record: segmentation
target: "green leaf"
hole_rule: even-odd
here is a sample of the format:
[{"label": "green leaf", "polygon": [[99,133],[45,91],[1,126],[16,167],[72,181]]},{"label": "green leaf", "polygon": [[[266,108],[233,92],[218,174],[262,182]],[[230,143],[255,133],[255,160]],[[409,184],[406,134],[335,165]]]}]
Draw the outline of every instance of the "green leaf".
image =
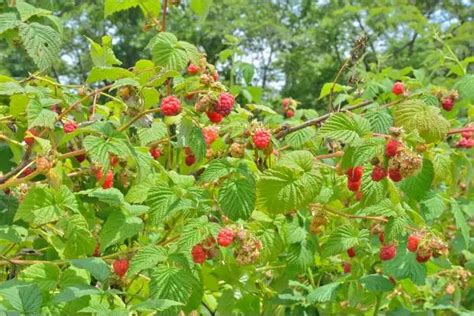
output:
[{"label": "green leaf", "polygon": [[385,142],[384,138],[370,138],[364,140],[360,145],[354,148],[354,153],[352,157],[352,165],[355,166],[362,165],[371,160],[372,158],[383,155],[385,148]]},{"label": "green leaf", "polygon": [[103,282],[109,278],[111,274],[110,266],[101,258],[85,258],[81,259],[75,259],[70,261],[75,267],[87,270],[93,277],[99,281]]},{"label": "green leaf", "polygon": [[140,140],[140,145],[142,146],[146,146],[151,143],[159,140],[167,136],[168,132],[165,124],[161,122],[154,122],[151,127],[147,128],[139,128],[137,132]]},{"label": "green leaf", "polygon": [[361,138],[369,133],[371,128],[369,122],[361,117],[354,114],[350,116],[344,113],[337,113],[332,115],[323,125],[320,130],[321,135],[325,137],[331,138],[342,142],[348,144],[352,144],[356,145],[361,142]]},{"label": "green leaf", "polygon": [[369,242],[369,237],[370,235],[368,229],[359,229],[358,227],[348,224],[337,227],[333,232],[332,232],[323,248],[323,252],[325,256],[333,255],[344,251],[352,247],[360,245],[364,245]]},{"label": "green leaf", "polygon": [[4,14],[0,14],[0,35],[4,32],[8,30],[16,28],[19,24],[19,20],[17,19],[17,15],[14,13],[2,13]]},{"label": "green leaf", "polygon": [[232,168],[230,164],[227,160],[223,159],[218,159],[220,160],[212,160],[207,167],[200,177],[199,180],[203,182],[212,182],[217,180],[228,175],[232,172]]},{"label": "green leaf", "polygon": [[114,81],[119,79],[133,77],[133,73],[126,69],[117,67],[94,67],[90,72],[87,79],[87,83],[91,83],[104,80]]},{"label": "green leaf", "polygon": [[150,207],[150,211],[153,215],[156,221],[160,221],[164,219],[168,214],[174,205],[177,205],[178,199],[173,189],[166,183],[162,182],[155,185],[149,190],[147,199],[146,204]]},{"label": "green leaf", "polygon": [[9,225],[7,226],[1,226],[0,229],[0,240],[7,240],[14,243],[19,243],[25,240],[28,235],[28,231],[26,228],[19,226],[13,225]]},{"label": "green leaf", "polygon": [[191,0],[191,1],[190,5],[191,9],[195,14],[204,19],[207,15],[212,4],[212,0]]},{"label": "green leaf", "polygon": [[61,272],[57,265],[49,263],[41,263],[37,264],[34,264],[22,270],[19,276],[19,279],[34,283],[42,290],[47,292],[53,290],[57,287],[59,281],[59,277]]},{"label": "green leaf", "polygon": [[329,302],[333,300],[334,299],[338,289],[340,285],[340,283],[335,282],[320,286],[308,293],[307,299],[310,304],[321,303]]},{"label": "green leaf", "polygon": [[205,157],[206,153],[206,146],[203,134],[201,128],[193,124],[192,120],[188,119],[189,118],[184,118],[181,122],[179,129],[178,140],[181,146],[186,147],[186,146],[190,147],[193,153],[196,157],[197,162],[198,161]]},{"label": "green leaf", "polygon": [[177,38],[171,33],[165,32],[161,32],[151,40],[147,47],[152,49],[153,62],[170,70],[180,71],[185,68],[190,60],[195,60],[197,49],[192,49],[191,44],[183,42],[178,42]]},{"label": "green leaf", "polygon": [[97,198],[100,202],[106,203],[112,206],[118,206],[124,203],[124,197],[121,191],[115,188],[104,189],[102,188],[93,188],[95,189],[86,190],[78,192],[76,193],[82,195],[86,195],[93,198]]},{"label": "green leaf", "polygon": [[109,246],[120,243],[128,238],[132,237],[143,229],[143,221],[138,217],[128,216],[123,213],[119,211],[117,211],[110,214],[107,219],[101,231],[100,236],[100,243],[102,251],[106,250]]},{"label": "green leaf", "polygon": [[102,168],[103,172],[109,168],[110,164],[110,154],[113,154],[117,156],[122,159],[126,159],[133,155],[127,141],[123,136],[119,134],[120,135],[114,135],[114,137],[105,138],[97,136],[89,135],[84,139],[83,144],[89,157],[95,162],[97,162]]},{"label": "green leaf", "polygon": [[428,192],[423,198],[420,202],[421,212],[425,219],[429,221],[432,221],[438,218],[443,214],[445,207],[445,203],[443,197],[433,192]]},{"label": "green leaf", "polygon": [[107,17],[117,12],[118,12],[132,8],[138,6],[139,2],[138,0],[105,0],[104,7],[104,17]]},{"label": "green leaf", "polygon": [[96,246],[96,240],[90,230],[87,222],[85,218],[80,214],[75,214],[70,217],[64,219],[60,222],[63,227],[64,225],[64,232],[65,246],[63,251],[65,258],[76,258],[79,256],[89,255],[92,254]]},{"label": "green leaf", "polygon": [[30,315],[40,314],[40,310],[42,303],[42,298],[41,293],[39,287],[35,284],[30,284],[20,283],[16,281],[8,281],[0,285],[0,296],[3,297],[3,302],[7,303],[10,306],[15,310],[23,314]]},{"label": "green leaf", "polygon": [[27,111],[28,125],[29,128],[36,127],[36,126],[45,127],[50,129],[54,129],[54,124],[57,118],[57,113],[49,109],[44,107],[41,102],[35,99],[31,99],[29,103],[26,110]]},{"label": "green leaf", "polygon": [[456,226],[461,232],[465,245],[465,249],[469,249],[470,235],[470,230],[465,217],[463,213],[456,200],[452,199],[451,200],[451,208],[455,220]]},{"label": "green leaf", "polygon": [[363,284],[366,289],[372,292],[378,293],[383,292],[387,292],[393,290],[394,286],[387,277],[377,274],[371,274],[373,275],[368,275],[363,277],[359,279],[360,283]]},{"label": "green leaf", "polygon": [[183,305],[182,303],[171,300],[165,299],[150,299],[133,306],[132,309],[138,311],[150,311],[154,312],[159,311],[164,311],[172,307]]},{"label": "green leaf", "polygon": [[377,133],[387,134],[389,132],[389,128],[394,125],[393,124],[393,119],[389,112],[386,110],[376,110],[378,111],[368,112],[365,116],[365,117],[369,122],[373,131]]},{"label": "green leaf", "polygon": [[128,269],[128,274],[131,275],[138,273],[144,270],[156,267],[158,263],[166,261],[167,255],[165,249],[152,245],[143,248],[138,251],[133,257],[131,261],[129,271]]},{"label": "green leaf", "polygon": [[100,290],[94,287],[87,285],[73,285],[75,286],[71,286],[64,289],[54,297],[52,301],[55,303],[62,303],[71,301],[75,300],[84,296],[97,295],[101,294]]},{"label": "green leaf", "polygon": [[300,271],[304,271],[308,267],[314,262],[314,254],[315,248],[313,243],[304,241],[305,242],[295,243],[291,244],[288,250],[288,254],[287,261],[289,265],[296,266]]},{"label": "green leaf", "polygon": [[241,219],[245,220],[249,218],[255,207],[256,193],[256,186],[255,179],[250,176],[246,176],[248,177],[235,179],[236,178],[229,178],[223,182],[220,188],[218,197],[219,205],[222,209],[223,213],[227,215],[230,219],[235,220]]},{"label": "green leaf", "polygon": [[16,82],[2,82],[4,83],[0,83],[0,95],[6,95],[10,96],[16,94],[23,94],[25,91],[23,87],[19,84]]},{"label": "green leaf", "polygon": [[292,147],[293,148],[297,149],[301,149],[303,146],[316,137],[316,129],[311,127],[309,128],[305,128],[289,134],[285,137],[285,143]]},{"label": "green leaf", "polygon": [[406,243],[399,245],[397,250],[397,254],[395,258],[387,261],[383,261],[383,270],[385,274],[389,275],[393,275],[396,279],[400,279],[409,278],[417,285],[421,285],[425,284],[426,272],[426,266],[417,262],[415,253],[408,252],[406,248]]},{"label": "green leaf", "polygon": [[113,51],[112,46],[112,38],[109,36],[102,36],[102,46],[99,44],[88,38],[91,46],[91,53],[90,51],[92,61],[94,66],[99,67],[108,67],[114,65],[120,65],[121,61],[117,59]]},{"label": "green leaf", "polygon": [[334,94],[335,93],[336,93],[349,90],[353,88],[349,86],[344,86],[336,83],[328,82],[330,83],[325,83],[322,88],[320,94],[319,99],[321,99],[327,96],[331,93],[331,88]]},{"label": "green leaf", "polygon": [[455,84],[453,88],[457,90],[458,90],[459,93],[461,98],[465,99],[471,102],[471,103],[474,102],[474,75],[470,74],[468,74],[459,79]]},{"label": "green leaf", "polygon": [[131,78],[122,78],[124,79],[119,79],[116,81],[114,83],[111,87],[109,91],[112,91],[118,88],[125,86],[132,86],[138,88],[142,87],[141,86],[139,82],[135,79]]},{"label": "green leaf", "polygon": [[420,199],[430,190],[431,186],[434,176],[434,172],[433,165],[430,160],[424,158],[422,170],[417,174],[404,179],[401,185],[402,190],[407,194],[409,198],[414,199]]},{"label": "green leaf", "polygon": [[41,71],[49,67],[55,63],[59,56],[61,40],[61,37],[59,33],[51,27],[34,22],[35,23],[25,24],[23,23],[19,25],[20,34],[23,44],[28,54]]},{"label": "green leaf", "polygon": [[33,5],[29,4],[22,0],[17,0],[16,3],[16,7],[20,15],[21,20],[24,22],[34,16],[42,16],[51,14],[51,12],[50,11],[39,8],[34,7]]}]

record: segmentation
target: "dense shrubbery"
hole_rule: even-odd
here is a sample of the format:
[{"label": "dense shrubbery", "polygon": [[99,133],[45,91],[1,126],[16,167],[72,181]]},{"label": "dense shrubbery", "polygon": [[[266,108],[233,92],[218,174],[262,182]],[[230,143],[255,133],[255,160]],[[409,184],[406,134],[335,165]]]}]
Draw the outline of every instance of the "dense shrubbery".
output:
[{"label": "dense shrubbery", "polygon": [[[158,31],[146,48],[152,58],[138,60],[132,68],[121,68],[113,50],[111,37],[103,37],[101,44],[90,40],[90,55],[94,65],[83,85],[62,84],[40,71],[21,79],[0,75],[0,149],[1,158],[0,232],[1,262],[0,306],[3,311],[31,314],[171,314],[183,313],[265,315],[333,313],[338,314],[390,311],[397,314],[429,310],[466,314],[473,307],[472,272],[474,265],[470,233],[473,214],[473,132],[474,75],[467,74],[472,57],[461,60],[445,44],[445,64],[432,72],[422,68],[360,70],[351,75],[360,78],[350,85],[338,84],[339,76],[324,85],[319,95],[329,107],[324,116],[289,97],[280,98],[279,104],[246,103],[250,87],[226,86],[201,50],[165,30],[158,3],[129,0],[121,7],[106,0],[106,15],[139,6]],[[40,70],[53,66],[59,50],[60,23],[49,12],[20,1],[0,15],[0,35],[24,48]],[[367,38],[357,40],[341,72],[361,58]],[[205,14],[207,1],[193,1],[193,10]]]}]

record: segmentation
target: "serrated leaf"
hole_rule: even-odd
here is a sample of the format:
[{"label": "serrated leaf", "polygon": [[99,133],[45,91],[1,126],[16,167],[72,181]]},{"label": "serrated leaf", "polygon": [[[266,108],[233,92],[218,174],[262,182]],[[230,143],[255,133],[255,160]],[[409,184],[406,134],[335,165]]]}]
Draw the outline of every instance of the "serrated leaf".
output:
[{"label": "serrated leaf", "polygon": [[103,282],[109,278],[111,274],[110,266],[101,258],[84,258],[80,259],[75,259],[70,261],[75,267],[87,270],[93,277],[102,282]]},{"label": "serrated leaf", "polygon": [[365,172],[362,178],[362,183],[360,191],[362,192],[362,199],[363,205],[368,205],[375,204],[382,200],[386,193],[385,185],[386,181],[381,181],[377,182],[372,180],[370,172]]},{"label": "serrated leaf", "polygon": [[42,290],[47,292],[56,288],[59,281],[60,274],[61,272],[57,265],[50,263],[41,263],[37,264],[34,264],[22,270],[19,276],[19,279],[34,283]]},{"label": "serrated leaf", "polygon": [[102,168],[103,172],[109,168],[110,164],[110,154],[113,154],[117,156],[122,159],[126,159],[133,154],[132,153],[127,140],[120,135],[115,135],[118,137],[113,137],[105,138],[97,136],[92,135],[88,135],[83,142],[84,147],[88,155],[93,161],[98,163]]},{"label": "serrated leaf", "polygon": [[370,291],[375,293],[386,292],[391,291],[394,287],[394,286],[387,277],[377,274],[371,274],[373,275],[368,275],[363,277],[359,280],[361,284],[363,284],[366,289]]},{"label": "serrated leaf", "polygon": [[329,95],[331,92],[336,93],[349,90],[353,88],[352,87],[346,86],[341,85],[336,83],[330,82],[329,83],[325,83],[322,88],[320,94],[319,99],[321,99]]},{"label": "serrated leaf", "polygon": [[287,260],[288,264],[292,266],[296,266],[299,270],[299,271],[303,271],[313,263],[314,259],[314,254],[315,248],[313,243],[309,241],[305,241],[303,242],[291,244],[288,250],[288,255]]},{"label": "serrated leaf", "polygon": [[471,102],[474,102],[474,75],[470,74],[468,74],[459,79],[455,84],[453,88],[457,90],[458,90],[459,93],[461,98],[468,100]]},{"label": "serrated leaf", "polygon": [[354,115],[350,116],[344,113],[336,113],[329,118],[320,129],[320,132],[322,136],[338,140],[344,143],[357,145],[361,142],[361,138],[366,135],[370,132],[370,125],[368,121],[364,119],[359,116]]},{"label": "serrated leaf", "polygon": [[[7,240],[14,243],[19,243],[25,240],[25,239],[28,235],[28,230],[25,228],[21,226],[13,225],[9,225],[5,226],[1,226],[0,229],[0,240]],[[2,204],[1,202],[0,205]]]},{"label": "serrated leaf", "polygon": [[416,285],[421,285],[425,284],[426,272],[426,268],[424,264],[421,264],[416,261],[416,254],[407,251],[406,244],[402,244],[398,246],[396,258],[387,261],[383,261],[383,270],[385,274],[389,275],[393,275],[394,278],[399,279],[410,278]]},{"label": "serrated leaf", "polygon": [[347,224],[337,228],[332,232],[323,248],[323,252],[325,256],[333,255],[344,251],[352,247],[359,245],[363,245],[369,241],[369,231],[366,229],[359,229],[358,227]]},{"label": "serrated leaf", "polygon": [[106,17],[118,12],[132,8],[138,6],[139,2],[138,0],[105,0],[104,7],[104,16]]},{"label": "serrated leaf", "polygon": [[369,161],[373,158],[378,156],[383,155],[385,148],[385,140],[382,138],[369,138],[371,139],[366,139],[358,146],[354,148],[354,153],[352,157],[352,166],[362,165]]},{"label": "serrated leaf", "polygon": [[299,149],[301,148],[307,143],[316,137],[316,129],[314,128],[305,128],[289,134],[285,137],[285,143],[292,147],[292,148]]},{"label": "serrated leaf", "polygon": [[154,122],[151,127],[147,128],[139,128],[137,132],[140,140],[140,144],[141,146],[145,146],[151,143],[159,140],[165,137],[166,137],[168,132],[165,124],[161,122]]},{"label": "serrated leaf", "polygon": [[110,91],[111,91],[124,86],[132,86],[138,88],[142,87],[141,86],[139,82],[135,79],[131,78],[122,78],[124,79],[119,79],[113,83],[110,89]]},{"label": "serrated leaf", "polygon": [[435,175],[434,176],[434,181],[437,182],[444,182],[450,184],[452,180],[452,170],[451,166],[452,164],[451,157],[448,155],[437,153],[435,153],[432,158],[433,167]]},{"label": "serrated leaf", "polygon": [[463,213],[456,200],[452,199],[451,200],[451,206],[452,206],[451,210],[454,216],[455,221],[456,225],[457,228],[460,229],[465,245],[465,249],[469,249],[470,237],[470,230],[465,217]]},{"label": "serrated leaf", "polygon": [[25,48],[28,54],[41,71],[49,67],[55,63],[59,56],[61,40],[60,34],[52,28],[48,26],[33,22],[34,23],[26,24],[22,23],[19,27],[20,32],[19,33]]},{"label": "serrated leaf", "polygon": [[0,83],[0,95],[6,95],[10,96],[16,94],[21,94],[25,92],[24,88],[19,84],[16,82],[2,82],[4,83]]},{"label": "serrated leaf", "polygon": [[207,15],[212,4],[212,0],[191,0],[191,1],[190,5],[191,9],[195,14],[204,19]]},{"label": "serrated leaf", "polygon": [[180,71],[186,67],[189,59],[186,50],[178,47],[178,41],[176,37],[171,33],[166,32],[162,32],[155,36],[152,40],[148,46],[152,49],[153,62],[158,65],[165,67],[170,70]]},{"label": "serrated leaf", "polygon": [[254,177],[246,176],[248,177],[235,179],[236,178],[229,178],[223,182],[220,188],[218,197],[219,205],[222,209],[223,213],[233,220],[243,219],[244,220],[248,219],[255,207],[256,193],[256,185]]},{"label": "serrated leaf", "polygon": [[309,303],[313,304],[318,303],[323,303],[332,301],[335,297],[338,289],[340,285],[340,283],[334,282],[321,286],[320,286],[308,293],[307,299]]},{"label": "serrated leaf", "polygon": [[393,125],[393,119],[389,112],[386,110],[377,110],[379,111],[369,112],[365,115],[365,117],[369,122],[371,126],[373,131],[377,133],[387,134],[389,132],[389,128]]},{"label": "serrated leaf", "polygon": [[230,164],[227,160],[223,159],[218,159],[220,160],[212,160],[207,167],[200,177],[199,180],[203,182],[212,182],[228,175],[232,172],[232,168]]},{"label": "serrated leaf", "polygon": [[57,118],[57,113],[47,108],[44,108],[40,101],[35,99],[31,99],[29,103],[26,110],[27,111],[28,127],[30,128],[39,126],[40,127],[44,127],[54,129],[54,124]]},{"label": "serrated leaf", "polygon": [[182,303],[166,299],[150,299],[133,306],[132,308],[135,310],[140,311],[149,311],[153,312],[160,311],[164,311],[172,307],[183,305]]},{"label": "serrated leaf", "polygon": [[117,59],[112,49],[112,38],[108,36],[103,36],[102,41],[103,45],[101,45],[88,38],[90,43],[91,47],[90,55],[94,66],[99,67],[108,67],[114,65],[120,65],[121,61]]},{"label": "serrated leaf", "polygon": [[22,0],[17,0],[16,3],[16,8],[18,11],[20,15],[21,20],[24,22],[34,16],[40,16],[52,14],[51,13],[50,11],[39,8],[37,8],[30,4]]},{"label": "serrated leaf", "polygon": [[422,170],[417,174],[404,179],[401,185],[402,190],[412,199],[419,199],[423,197],[426,193],[426,192],[430,190],[431,186],[434,176],[434,172],[433,165],[430,160],[424,158]]},{"label": "serrated leaf", "polygon": [[126,69],[117,67],[94,67],[90,72],[87,79],[87,83],[91,83],[104,80],[114,81],[119,79],[133,77],[133,73]]},{"label": "serrated leaf", "polygon": [[173,206],[177,204],[178,198],[175,193],[173,189],[166,183],[162,182],[152,186],[148,193],[148,196],[146,202],[147,205],[150,206],[150,211],[157,222],[164,219],[168,214],[170,210]]},{"label": "serrated leaf", "polygon": [[17,15],[14,13],[2,13],[4,14],[0,14],[0,35],[4,32],[8,30],[16,28],[19,24],[19,20],[17,19]]},{"label": "serrated leaf", "polygon": [[39,288],[36,284],[32,283],[28,283],[13,281],[12,280],[3,283],[0,287],[0,295],[3,299],[3,302],[7,303],[14,310],[26,315],[35,315],[39,314],[42,303],[42,296]]},{"label": "serrated leaf", "polygon": [[113,206],[118,206],[124,203],[124,197],[121,191],[115,188],[104,189],[100,188],[96,188],[94,189],[86,190],[78,192],[77,194],[86,195],[93,198],[97,198],[100,202],[106,203]]},{"label": "serrated leaf", "polygon": [[120,243],[128,238],[132,237],[143,229],[143,221],[139,217],[129,216],[119,211],[117,211],[110,214],[107,219],[101,231],[100,236],[100,245],[102,251],[106,250],[109,246]]},{"label": "serrated leaf", "polygon": [[150,245],[143,248],[138,251],[133,257],[130,263],[130,267],[127,273],[130,275],[132,275],[144,270],[156,267],[158,263],[166,261],[167,257],[166,252],[163,248],[154,246],[155,245]]},{"label": "serrated leaf", "polygon": [[438,218],[443,214],[445,207],[445,203],[443,197],[433,192],[428,192],[423,198],[420,202],[421,210],[423,217],[428,221],[432,221]]},{"label": "serrated leaf", "polygon": [[65,244],[63,254],[65,258],[76,258],[80,256],[89,255],[93,252],[96,246],[96,240],[90,230],[87,222],[85,218],[80,214],[75,214],[59,223],[64,226],[64,234]]},{"label": "serrated leaf", "polygon": [[100,290],[94,287],[87,285],[73,285],[75,286],[70,286],[65,288],[61,292],[54,296],[52,301],[55,303],[59,303],[68,302],[84,296],[97,295],[101,294]]}]

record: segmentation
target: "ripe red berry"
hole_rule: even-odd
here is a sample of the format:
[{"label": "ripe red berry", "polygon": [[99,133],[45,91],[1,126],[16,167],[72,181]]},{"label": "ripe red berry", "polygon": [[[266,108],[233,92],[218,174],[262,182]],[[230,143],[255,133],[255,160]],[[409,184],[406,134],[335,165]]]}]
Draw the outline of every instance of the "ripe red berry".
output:
[{"label": "ripe red berry", "polygon": [[447,97],[442,99],[442,105],[443,109],[447,111],[451,111],[453,109],[454,105],[454,100],[451,98]]},{"label": "ripe red berry", "polygon": [[267,148],[270,143],[271,137],[271,135],[269,131],[262,129],[260,129],[256,131],[252,137],[253,142],[256,148],[264,150],[263,149]]},{"label": "ripe red berry", "polygon": [[169,96],[164,98],[163,99],[161,105],[161,111],[163,115],[168,116],[174,116],[180,113],[181,111],[181,105],[180,101],[177,97],[173,96]]},{"label": "ripe red berry", "polygon": [[191,63],[188,67],[187,70],[188,74],[193,75],[194,75],[199,72],[199,68],[195,65]]},{"label": "ripe red berry", "polygon": [[205,140],[206,145],[208,146],[212,144],[218,137],[218,135],[216,127],[215,127],[209,126],[211,127],[206,127],[202,129],[202,133]]},{"label": "ripe red berry", "polygon": [[395,182],[397,182],[401,181],[402,177],[402,176],[399,169],[393,169],[393,168],[388,170],[388,174],[391,180]]},{"label": "ripe red berry", "polygon": [[224,228],[219,231],[217,239],[218,244],[223,247],[227,247],[231,244],[232,244],[234,236],[234,232],[230,229]]},{"label": "ripe red berry", "polygon": [[103,183],[102,186],[103,189],[108,189],[112,187],[113,185],[114,179],[114,175],[112,171],[113,170],[108,170]]},{"label": "ripe red berry", "polygon": [[343,265],[344,274],[345,272],[346,274],[351,272],[351,264],[347,262],[344,262]]},{"label": "ripe red berry", "polygon": [[225,117],[225,116],[229,115],[233,108],[235,100],[233,96],[228,93],[224,92],[219,95],[219,99],[215,105],[215,112]]},{"label": "ripe red berry", "polygon": [[[468,131],[463,131],[461,134],[461,135],[463,138],[470,139],[473,135],[473,131],[467,130]],[[472,128],[469,126],[467,126],[467,128]]]},{"label": "ripe red berry", "polygon": [[461,141],[460,139],[456,145],[456,146],[460,148],[466,148],[468,149],[474,147],[474,139],[470,138],[462,138]]},{"label": "ripe red berry", "polygon": [[386,170],[383,168],[379,166],[375,166],[372,171],[371,176],[372,180],[377,182],[381,180],[386,177]]},{"label": "ripe red berry", "polygon": [[286,113],[287,118],[289,118],[293,117],[295,113],[294,112],[294,111],[290,109],[290,111],[289,109]]},{"label": "ripe red berry", "polygon": [[354,248],[352,247],[348,249],[347,248],[347,253],[350,258],[354,257],[355,255],[356,257],[356,253]]},{"label": "ripe red berry", "polygon": [[387,144],[386,143],[385,153],[387,157],[393,157],[397,155],[400,144],[398,141],[394,140],[389,140]]},{"label": "ripe red berry", "polygon": [[417,262],[422,263],[424,263],[428,261],[431,257],[431,252],[423,252],[418,251],[417,254],[416,258]]},{"label": "ripe red berry", "polygon": [[395,82],[392,87],[392,91],[395,95],[399,95],[404,93],[405,89],[403,82]]},{"label": "ripe red berry", "polygon": [[216,112],[206,112],[207,116],[211,122],[216,124],[220,123],[223,119],[223,116]]},{"label": "ripe red berry", "polygon": [[153,147],[152,149],[151,147],[149,151],[151,155],[156,161],[157,158],[158,160],[161,155],[161,154],[160,150],[156,147]]},{"label": "ripe red berry", "polygon": [[25,177],[31,174],[34,170],[33,168],[29,167],[26,168],[26,170],[25,168],[21,174],[22,177]]},{"label": "ripe red berry", "polygon": [[349,180],[347,185],[349,190],[353,192],[355,192],[359,191],[361,184],[362,181],[361,180],[357,181],[351,181]]},{"label": "ripe red berry", "polygon": [[118,156],[114,155],[110,155],[110,162],[113,167],[117,166],[119,162],[119,160]]},{"label": "ripe red berry", "polygon": [[383,245],[384,242],[384,232],[380,232],[378,236],[379,240]]},{"label": "ripe red berry", "polygon": [[291,98],[285,98],[283,99],[282,100],[282,106],[284,110],[287,110],[291,102]]},{"label": "ripe red berry", "polygon": [[194,263],[201,264],[206,261],[206,253],[202,246],[198,244],[193,247],[191,253]]},{"label": "ripe red berry", "polygon": [[35,140],[34,137],[32,137],[35,136],[38,136],[39,135],[38,131],[36,129],[32,128],[33,129],[29,129],[26,134],[30,134],[32,135],[34,136],[30,136],[26,136],[25,135],[24,140],[27,145],[31,145],[34,141]]},{"label": "ripe red berry", "polygon": [[86,154],[81,154],[76,156],[75,155],[75,159],[80,163],[83,162],[86,158]]},{"label": "ripe red berry", "polygon": [[78,128],[78,125],[73,121],[69,121],[65,123],[64,124],[63,129],[65,133],[72,133],[74,131]]},{"label": "ripe red berry", "polygon": [[349,181],[353,181],[353,182],[361,180],[363,173],[363,167],[361,166],[357,166],[353,168],[349,168],[346,172],[347,178],[348,176]]},{"label": "ripe red berry", "polygon": [[395,245],[392,244],[390,245],[381,246],[379,255],[381,260],[384,261],[390,260],[394,258],[395,257],[397,252],[397,247],[396,249]]},{"label": "ripe red berry", "polygon": [[412,234],[408,237],[407,244],[407,248],[410,252],[414,252],[417,250],[420,239],[421,241],[421,236],[420,236],[416,234]]},{"label": "ripe red berry", "polygon": [[187,155],[185,158],[185,163],[188,167],[189,166],[193,165],[196,161],[196,157],[193,155]]},{"label": "ripe red berry", "polygon": [[128,270],[129,266],[129,263],[127,259],[118,259],[120,260],[115,260],[113,263],[113,267],[114,273],[120,277],[121,278],[125,275]]}]

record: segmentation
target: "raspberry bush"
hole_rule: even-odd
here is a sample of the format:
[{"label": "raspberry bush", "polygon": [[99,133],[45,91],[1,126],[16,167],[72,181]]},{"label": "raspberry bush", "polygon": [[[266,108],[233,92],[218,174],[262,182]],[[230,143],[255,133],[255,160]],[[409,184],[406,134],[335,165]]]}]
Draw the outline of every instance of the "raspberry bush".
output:
[{"label": "raspberry bush", "polygon": [[327,105],[327,113],[317,113],[289,96],[272,96],[253,103],[246,102],[251,79],[239,86],[208,61],[204,51],[166,31],[166,0],[162,11],[149,2],[129,1],[121,7],[105,5],[106,15],[138,6],[151,21],[143,29],[153,35],[143,53],[149,58],[137,60],[133,67],[121,67],[109,36],[101,44],[90,40],[91,67],[84,83],[64,84],[46,74],[58,49],[50,13],[19,0],[0,16],[0,31],[13,40],[17,35],[39,70],[22,79],[0,75],[0,212],[1,283],[0,288],[0,308],[7,314],[75,315],[79,314],[158,315],[206,315],[401,314],[427,311],[467,314],[472,307],[474,256],[471,234],[473,214],[473,129],[474,75],[468,74],[469,61],[460,61],[445,42],[448,64],[438,65],[434,72],[409,67],[402,69],[357,68],[359,42],[341,68],[365,79],[340,85],[339,76],[324,86],[318,98]]}]

